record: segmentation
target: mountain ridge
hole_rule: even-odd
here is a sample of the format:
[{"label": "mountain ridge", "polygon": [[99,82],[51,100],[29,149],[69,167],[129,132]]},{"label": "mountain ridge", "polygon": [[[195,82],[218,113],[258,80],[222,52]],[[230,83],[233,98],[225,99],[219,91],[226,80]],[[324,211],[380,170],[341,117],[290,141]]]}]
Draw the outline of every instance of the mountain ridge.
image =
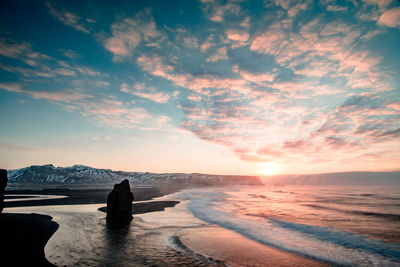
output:
[{"label": "mountain ridge", "polygon": [[145,186],[170,185],[177,185],[181,186],[190,185],[231,185],[235,184],[244,185],[263,185],[262,181],[259,177],[255,176],[225,175],[218,175],[195,173],[163,173],[137,172],[115,171],[108,169],[99,169],[81,165],[74,165],[70,167],[56,167],[52,164],[34,165],[27,167],[8,171],[9,183],[35,183],[58,184],[74,184],[89,183],[98,184],[115,183],[125,179],[129,180],[131,184]]}]

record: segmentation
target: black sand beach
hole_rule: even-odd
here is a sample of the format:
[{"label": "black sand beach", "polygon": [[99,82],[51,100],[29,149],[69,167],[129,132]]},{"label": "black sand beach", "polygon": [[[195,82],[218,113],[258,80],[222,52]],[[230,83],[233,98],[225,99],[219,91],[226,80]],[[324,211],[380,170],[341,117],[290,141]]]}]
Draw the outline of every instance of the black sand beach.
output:
[{"label": "black sand beach", "polygon": [[[5,208],[0,218],[2,233],[1,245],[6,248],[0,262],[1,266],[27,266],[34,262],[34,266],[70,266],[74,265],[109,266],[328,266],[315,260],[284,252],[260,244],[236,233],[214,225],[203,228],[198,226],[181,228],[177,225],[157,226],[144,221],[139,215],[152,216],[154,211],[164,211],[155,216],[163,220],[177,216],[175,210],[166,208],[173,207],[180,202],[165,194],[180,191],[176,189],[134,188],[133,214],[138,214],[130,225],[117,231],[111,230],[106,225],[103,215],[107,208],[99,205],[105,203],[110,189],[83,189],[11,190],[5,193],[12,197],[6,197]],[[63,195],[68,197],[55,199],[32,200],[31,195]],[[37,214],[22,214],[27,211],[49,214],[55,218],[54,222],[50,216]],[[45,259],[45,251],[49,251],[50,258]],[[16,197],[17,194],[23,194],[19,201]],[[97,211],[89,209],[97,206]],[[164,196],[154,200],[151,199],[160,196]],[[9,208],[12,213],[7,213]]]},{"label": "black sand beach", "polygon": [[[38,206],[59,205],[95,204],[106,203],[107,199],[107,195],[111,192],[112,187],[109,189],[80,189],[58,188],[36,189],[22,189],[6,190],[5,195],[6,202],[5,203],[5,208],[10,207]],[[158,197],[181,190],[178,188],[174,188],[131,188],[134,195],[134,201],[140,201],[149,200],[153,198]],[[30,195],[50,195],[48,196],[57,195],[66,196],[66,198],[60,198],[52,199],[32,200]],[[22,195],[22,198],[26,198],[26,200],[20,201],[11,201],[15,198],[15,195]]]},{"label": "black sand beach", "polygon": [[[7,208],[18,207],[61,205],[94,204],[105,203],[110,189],[74,189],[76,190],[64,189],[26,190],[10,190],[5,192],[5,208],[2,214],[0,214],[0,233],[1,239],[0,244],[2,248],[0,259],[1,266],[55,266],[45,258],[44,248],[48,241],[60,226],[53,221],[51,216],[39,214],[21,214],[7,213]],[[168,207],[172,207],[180,202],[174,201],[156,201],[154,202],[147,202],[133,203],[133,214],[139,214],[148,212],[161,211]],[[178,190],[175,189],[137,188],[133,190],[135,201],[149,200]],[[34,195],[55,195],[53,194],[67,196],[64,198],[33,200]],[[106,207],[98,210],[106,212]]]}]

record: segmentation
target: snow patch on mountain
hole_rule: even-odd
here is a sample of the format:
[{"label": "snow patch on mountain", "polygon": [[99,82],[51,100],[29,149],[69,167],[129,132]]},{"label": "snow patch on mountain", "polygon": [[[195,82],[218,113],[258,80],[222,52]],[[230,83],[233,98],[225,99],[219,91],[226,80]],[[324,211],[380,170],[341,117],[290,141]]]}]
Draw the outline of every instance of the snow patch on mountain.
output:
[{"label": "snow patch on mountain", "polygon": [[248,185],[263,185],[261,178],[254,176],[216,175],[194,173],[190,174],[180,173],[170,173],[160,174],[145,172],[135,172],[113,171],[109,169],[98,169],[81,165],[75,165],[71,167],[56,167],[51,164],[39,166],[35,165],[15,170],[8,170],[9,183],[40,183],[63,184],[92,184],[115,183],[125,179],[128,179],[132,185],[147,186],[158,186],[165,185],[176,186],[205,185],[231,185],[235,184]]}]

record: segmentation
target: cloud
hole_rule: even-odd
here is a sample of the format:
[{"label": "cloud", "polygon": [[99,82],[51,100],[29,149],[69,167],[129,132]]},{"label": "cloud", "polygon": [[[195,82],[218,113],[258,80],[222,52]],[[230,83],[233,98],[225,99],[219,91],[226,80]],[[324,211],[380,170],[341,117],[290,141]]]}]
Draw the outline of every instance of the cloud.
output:
[{"label": "cloud", "polygon": [[199,47],[198,41],[197,38],[193,37],[186,37],[182,40],[185,42],[183,42],[186,47],[190,49],[198,49]]},{"label": "cloud", "polygon": [[139,44],[141,41],[141,34],[137,31],[135,26],[130,24],[137,24],[133,20],[127,19],[123,22],[112,25],[112,30],[113,36],[105,41],[105,45],[106,49],[113,53],[115,62],[122,59],[122,58],[127,57],[132,55],[134,50]]},{"label": "cloud", "polygon": [[254,39],[250,46],[250,50],[253,51],[266,54],[277,54],[288,44],[287,37],[288,37],[286,33],[282,30],[281,29],[276,27],[272,27],[271,29],[266,31],[258,36]]},{"label": "cloud", "polygon": [[385,12],[379,17],[378,24],[383,25],[390,27],[396,28],[400,28],[400,7],[395,7]]},{"label": "cloud", "polygon": [[79,89],[60,91],[38,91],[23,89],[22,85],[18,83],[0,83],[0,88],[10,92],[23,93],[29,95],[33,98],[38,99],[44,99],[52,101],[57,101],[66,102],[85,99],[86,98],[90,98],[93,96],[86,94],[82,93]]},{"label": "cloud", "polygon": [[205,74],[193,75],[189,73],[180,72],[173,66],[164,62],[163,58],[156,56],[152,57],[144,56],[140,56],[137,60],[139,66],[144,70],[156,76],[169,80],[178,86],[189,89],[196,93],[211,95],[214,93],[219,95],[221,91],[212,90],[213,88],[218,89],[226,89],[247,92],[248,88],[245,86],[247,81],[243,79],[233,78],[223,78],[213,75]]},{"label": "cloud", "polygon": [[248,16],[246,17],[245,17],[241,23],[239,25],[244,28],[246,28],[246,29],[250,27],[250,17]]},{"label": "cloud", "polygon": [[217,49],[214,54],[213,54],[206,58],[206,62],[215,62],[221,60],[225,60],[229,59],[228,55],[227,54],[227,47],[222,47],[218,49]]},{"label": "cloud", "polygon": [[11,58],[20,58],[21,56],[26,54],[31,51],[31,46],[30,44],[25,42],[25,43],[20,44],[12,43],[7,42],[5,39],[0,38],[0,55],[5,56]]},{"label": "cloud", "polygon": [[116,128],[134,128],[149,123],[149,121],[152,117],[145,109],[136,107],[128,107],[122,102],[110,97],[105,97],[99,98],[85,93],[78,89],[72,89],[60,91],[41,91],[24,89],[19,83],[0,83],[0,88],[12,92],[25,94],[35,99],[44,99],[62,107],[67,110],[73,112],[78,112],[83,115],[96,121],[101,125],[104,126]]},{"label": "cloud", "polygon": [[[249,5],[238,0],[218,1],[201,0],[204,27],[155,25],[163,21],[148,8],[128,17],[120,15],[110,26],[110,33],[102,33],[102,44],[114,61],[129,61],[117,66],[130,69],[115,72],[112,64],[98,69],[109,70],[109,74],[100,72],[93,66],[84,66],[76,63],[86,58],[73,51],[61,49],[50,57],[35,51],[30,43],[0,39],[0,56],[5,59],[0,64],[1,70],[14,73],[18,78],[14,83],[0,82],[0,88],[9,92],[48,101],[71,112],[79,113],[105,127],[128,128],[153,130],[165,125],[180,125],[180,131],[190,132],[204,141],[229,148],[239,159],[255,162],[272,161],[305,163],[316,162],[332,162],[344,155],[384,155],[383,151],[397,140],[400,114],[395,71],[386,61],[388,51],[370,49],[378,40],[373,38],[390,30],[376,25],[375,21],[360,21],[359,17],[349,20],[343,12],[375,19],[379,25],[397,27],[393,5],[384,1],[352,2],[345,6],[336,1],[263,1],[268,6],[251,15]],[[53,4],[49,4],[54,16],[68,26],[81,25],[88,31],[94,22],[55,8]],[[156,112],[165,112],[171,108],[178,109],[176,117],[153,115],[149,111],[156,107]],[[95,27],[101,27],[100,17]],[[97,62],[107,62],[108,57]]]},{"label": "cloud", "polygon": [[200,48],[201,52],[205,52],[210,48],[213,46],[217,45],[213,42],[215,38],[214,34],[210,34],[206,39],[201,45]]},{"label": "cloud", "polygon": [[81,114],[85,116],[93,119],[97,121],[100,125],[115,128],[135,128],[139,126],[152,118],[152,117],[145,109],[136,107],[127,107],[120,101],[110,98],[104,98],[99,100],[88,101],[77,103],[76,108]]},{"label": "cloud", "polygon": [[210,20],[214,22],[223,22],[225,16],[230,15],[236,15],[236,16],[240,14],[242,10],[241,6],[233,1],[227,1],[224,5],[223,1],[218,1],[200,0],[201,4],[201,7],[204,13],[208,18]]},{"label": "cloud", "polygon": [[386,73],[379,69],[382,57],[374,56],[367,50],[356,49],[356,41],[361,35],[360,29],[341,21],[332,21],[325,24],[320,17],[301,26],[299,33],[286,31],[281,24],[277,23],[273,24],[265,32],[260,34],[254,38],[250,46],[250,50],[262,54],[273,55],[277,63],[286,68],[290,68],[294,73],[311,77],[336,77],[340,76],[347,79],[347,85],[353,88],[373,88],[380,91],[393,90],[390,79]]},{"label": "cloud", "polygon": [[246,42],[249,38],[249,33],[245,31],[236,29],[229,29],[225,31],[227,38],[233,41],[242,42]]},{"label": "cloud", "polygon": [[40,148],[24,145],[26,144],[13,143],[1,142],[0,140],[0,150],[14,151],[18,151],[31,152],[39,151],[41,150]]},{"label": "cloud", "polygon": [[19,92],[17,93],[23,92],[22,87],[20,84],[16,83],[0,83],[0,88],[1,88],[7,91],[12,92]]},{"label": "cloud", "polygon": [[327,11],[336,12],[340,12],[347,11],[348,9],[348,7],[336,5],[329,5],[326,7]]},{"label": "cloud", "polygon": [[298,1],[288,0],[275,0],[273,1],[276,6],[279,6],[286,10],[289,16],[292,17],[296,16],[299,13],[309,8],[311,1],[303,1],[299,3]]},{"label": "cloud", "polygon": [[83,21],[84,21],[82,18],[75,14],[64,10],[60,11],[56,10],[56,9],[50,2],[46,2],[46,5],[48,9],[48,12],[55,18],[66,25],[84,33],[89,34],[90,32],[86,27],[82,25]]},{"label": "cloud", "polygon": [[150,43],[158,37],[162,35],[160,31],[156,27],[153,17],[151,15],[151,9],[146,9],[142,11],[137,13],[134,17],[130,18],[126,18],[120,21],[114,22],[111,26],[112,33],[112,37],[105,40],[104,44],[105,48],[111,52],[114,56],[112,60],[119,61],[132,56],[136,48],[143,40]]},{"label": "cloud", "polygon": [[89,67],[79,67],[75,68],[83,75],[92,76],[100,76],[101,74],[101,73],[96,71]]},{"label": "cloud", "polygon": [[268,73],[270,72],[264,73],[257,73],[241,70],[240,70],[238,65],[233,65],[233,72],[239,73],[241,76],[242,77],[246,80],[262,86],[267,85],[265,82],[269,82],[269,83],[274,81],[276,74]]},{"label": "cloud", "polygon": [[43,61],[51,59],[50,57],[41,53],[33,51],[31,44],[26,42],[19,44],[11,40],[7,40],[0,37],[0,55],[11,58],[17,59],[32,67],[36,67]]},{"label": "cloud", "polygon": [[57,68],[59,69],[54,69],[53,71],[58,74],[65,76],[76,76],[76,72],[74,70],[63,68]]},{"label": "cloud", "polygon": [[[7,65],[0,63],[0,69],[14,74],[18,76],[18,84],[24,85],[24,88],[42,88],[47,87],[51,93],[47,92],[41,92],[36,95],[38,99],[40,95],[47,95],[57,97],[58,93],[56,93],[50,88],[85,88],[89,90],[93,88],[103,88],[108,87],[110,83],[103,80],[99,80],[98,75],[104,78],[108,77],[107,74],[103,74],[89,67],[77,64],[74,59],[72,65],[66,61],[48,56],[39,52],[35,51],[29,43],[24,43],[20,44],[10,40],[7,41],[0,38],[0,47],[5,49],[0,49],[4,56],[10,57],[16,60],[7,63]],[[33,96],[33,89],[29,93]],[[27,65],[20,63],[22,62],[27,63]],[[70,97],[65,95],[67,99]]]},{"label": "cloud", "polygon": [[158,92],[154,87],[149,86],[145,86],[145,84],[143,83],[137,83],[132,86],[127,85],[129,84],[123,83],[120,90],[123,92],[132,94],[133,95],[153,101],[159,103],[164,104],[168,102],[171,96],[166,93],[162,92]]},{"label": "cloud", "polygon": [[385,8],[386,7],[390,4],[391,4],[392,0],[363,0],[363,2],[364,2],[371,5],[377,5],[381,8]]}]

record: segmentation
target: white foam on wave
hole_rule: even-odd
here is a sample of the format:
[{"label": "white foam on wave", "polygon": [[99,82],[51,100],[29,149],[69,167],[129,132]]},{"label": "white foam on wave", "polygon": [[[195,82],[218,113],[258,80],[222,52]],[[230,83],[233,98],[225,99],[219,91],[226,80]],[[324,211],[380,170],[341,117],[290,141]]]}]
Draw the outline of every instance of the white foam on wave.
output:
[{"label": "white foam on wave", "polygon": [[316,226],[283,221],[278,220],[266,217],[262,219],[241,218],[237,216],[228,209],[221,210],[219,207],[226,201],[233,201],[232,196],[224,193],[224,189],[195,189],[179,192],[178,197],[189,200],[188,208],[196,217],[207,222],[215,224],[234,231],[247,237],[266,245],[272,246],[283,250],[301,255],[310,257],[336,265],[347,266],[400,266],[400,246],[395,244],[371,239],[363,236],[326,227]]}]

